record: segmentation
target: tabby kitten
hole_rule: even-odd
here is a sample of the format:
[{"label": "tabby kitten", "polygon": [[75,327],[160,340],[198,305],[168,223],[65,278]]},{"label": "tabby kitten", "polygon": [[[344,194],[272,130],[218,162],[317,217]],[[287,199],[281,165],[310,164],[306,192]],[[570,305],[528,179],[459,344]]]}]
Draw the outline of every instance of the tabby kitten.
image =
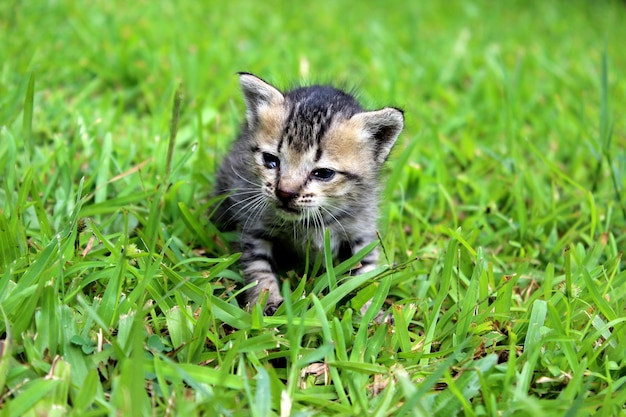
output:
[{"label": "tabby kitten", "polygon": [[[240,134],[220,167],[217,178],[216,193],[226,196],[213,218],[221,228],[237,226],[241,233],[241,264],[246,282],[258,284],[247,291],[246,298],[250,305],[256,302],[262,291],[268,291],[265,314],[273,314],[282,301],[277,272],[296,259],[302,260],[308,246],[313,253],[323,253],[325,228],[329,229],[333,257],[346,259],[376,239],[379,178],[381,168],[403,127],[404,120],[402,110],[389,107],[374,111],[365,111],[351,94],[328,86],[299,87],[284,93],[252,74],[240,72],[240,83],[246,105],[246,118]],[[365,257],[356,273],[363,273],[374,268],[378,260],[378,251],[374,250]]]}]

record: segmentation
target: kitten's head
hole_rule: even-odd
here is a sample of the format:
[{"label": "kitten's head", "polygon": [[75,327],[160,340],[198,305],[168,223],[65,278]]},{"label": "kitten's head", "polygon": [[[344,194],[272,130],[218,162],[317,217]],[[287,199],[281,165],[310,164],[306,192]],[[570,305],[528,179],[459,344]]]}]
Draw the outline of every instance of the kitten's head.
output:
[{"label": "kitten's head", "polygon": [[375,111],[364,111],[352,96],[340,90],[326,86],[314,86],[297,88],[284,94],[274,87],[254,75],[241,72],[240,81],[246,104],[247,135],[254,162],[252,169],[266,197],[276,209],[277,214],[282,218],[294,220],[308,218],[311,212],[333,217],[354,214],[354,208],[374,203],[380,169],[403,127],[403,112],[395,108],[385,108]]}]

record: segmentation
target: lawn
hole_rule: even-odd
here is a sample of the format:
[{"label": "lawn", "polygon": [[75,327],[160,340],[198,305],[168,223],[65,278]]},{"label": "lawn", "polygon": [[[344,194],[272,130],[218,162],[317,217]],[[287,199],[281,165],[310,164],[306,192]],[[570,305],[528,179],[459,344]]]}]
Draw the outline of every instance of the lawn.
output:
[{"label": "lawn", "polygon": [[[308,416],[527,416],[626,416],[626,238],[626,4],[622,1],[317,1],[313,2],[237,1],[2,0],[0,8],[0,416]],[[215,172],[245,114],[236,71],[250,71],[285,89],[298,83],[333,83],[355,89],[366,108],[394,105],[405,110],[406,124],[385,171],[380,227],[382,262],[374,272],[349,279],[346,272],[364,253],[325,272],[315,267],[283,276],[285,302],[273,317],[265,317],[258,306],[247,312],[236,301],[243,285],[231,234],[220,234],[208,220]],[[394,325],[370,323],[381,305],[394,315]],[[372,308],[362,317],[358,309],[373,296]]]}]

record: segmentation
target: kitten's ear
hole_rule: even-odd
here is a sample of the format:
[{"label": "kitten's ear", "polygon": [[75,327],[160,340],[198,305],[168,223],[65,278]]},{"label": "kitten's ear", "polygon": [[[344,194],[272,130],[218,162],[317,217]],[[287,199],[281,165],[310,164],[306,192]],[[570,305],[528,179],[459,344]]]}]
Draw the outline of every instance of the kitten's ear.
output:
[{"label": "kitten's ear", "polygon": [[381,164],[385,162],[398,136],[402,131],[404,124],[404,116],[402,110],[395,108],[388,107],[380,110],[360,113],[355,114],[352,118],[360,124],[368,141],[373,142],[376,161]]},{"label": "kitten's ear", "polygon": [[246,104],[246,118],[250,127],[254,127],[258,119],[259,110],[266,106],[281,104],[285,100],[282,93],[270,84],[252,74],[243,72],[239,74],[240,87],[243,93]]}]

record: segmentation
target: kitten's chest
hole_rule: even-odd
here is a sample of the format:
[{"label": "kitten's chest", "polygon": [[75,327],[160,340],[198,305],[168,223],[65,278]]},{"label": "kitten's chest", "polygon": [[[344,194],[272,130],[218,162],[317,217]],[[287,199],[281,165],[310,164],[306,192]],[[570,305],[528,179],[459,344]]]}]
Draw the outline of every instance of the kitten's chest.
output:
[{"label": "kitten's chest", "polygon": [[[291,251],[298,257],[303,258],[307,256],[311,259],[318,255],[323,255],[325,251],[326,241],[327,237],[332,256],[336,257],[343,243],[347,238],[347,236],[342,236],[338,231],[331,228],[324,228],[317,226],[312,226],[305,223],[289,223],[278,226],[275,225],[272,234],[279,247],[285,249],[285,252]],[[341,231],[344,235],[346,231]]]}]

